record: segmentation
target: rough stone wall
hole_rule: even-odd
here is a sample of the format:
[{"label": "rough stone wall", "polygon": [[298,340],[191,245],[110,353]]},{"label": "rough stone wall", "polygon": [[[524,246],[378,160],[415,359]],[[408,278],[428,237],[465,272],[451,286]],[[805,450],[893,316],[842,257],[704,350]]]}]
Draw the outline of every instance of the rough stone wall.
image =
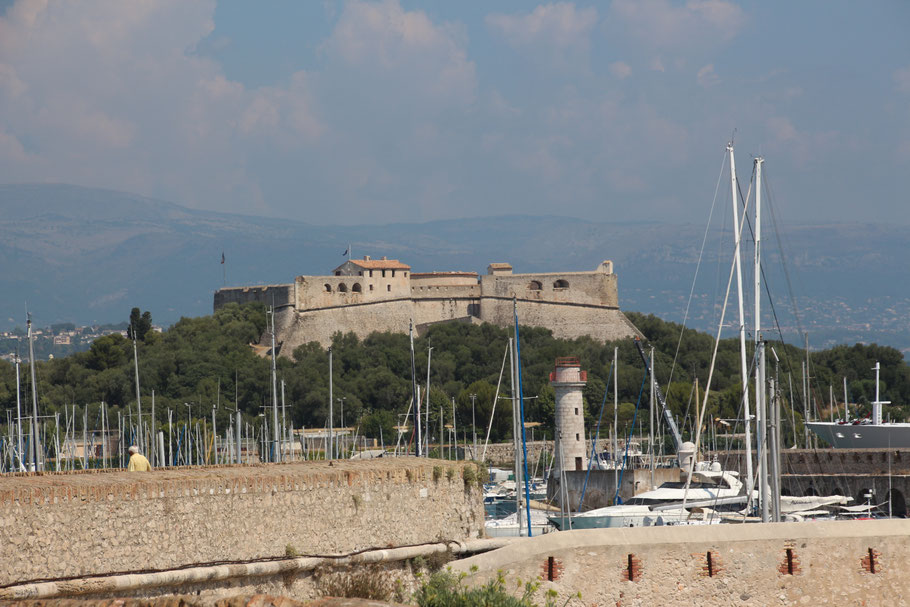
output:
[{"label": "rough stone wall", "polygon": [[[190,564],[283,556],[288,546],[303,555],[348,552],[370,548],[434,542],[441,538],[459,540],[479,537],[483,528],[482,494],[476,483],[464,483],[461,472],[465,464],[397,457],[363,462],[337,461],[332,465],[319,462],[153,471],[149,473],[103,472],[92,474],[46,474],[0,479],[0,580],[0,584],[35,579],[151,569],[168,569]],[[453,474],[434,474],[434,466],[453,469]]]},{"label": "rough stone wall", "polygon": [[412,288],[413,308],[413,316],[415,324],[425,324],[460,319],[470,316],[477,316],[479,311],[480,294],[478,286],[454,286],[438,285]]},{"label": "rough stone wall", "polygon": [[[412,279],[407,271],[385,272],[351,269],[364,275],[322,276],[298,276],[293,285],[221,289],[215,295],[215,308],[228,302],[262,301],[270,304],[272,294],[281,293],[275,300],[279,310],[278,335],[282,355],[290,355],[297,346],[313,340],[327,346],[336,331],[353,332],[362,338],[375,331],[407,332],[409,319],[423,327],[440,322],[474,319],[502,326],[511,326],[513,322],[513,297],[517,298],[519,320],[523,325],[549,328],[556,337],[570,339],[587,336],[599,341],[612,341],[640,334],[618,308],[617,278],[608,261],[592,272],[482,275],[479,280],[467,275],[420,274]],[[289,311],[280,306],[293,306]]]},{"label": "rough stone wall", "polygon": [[[547,534],[453,563],[453,570],[469,574],[466,583],[479,586],[502,572],[507,575],[506,587],[514,587],[515,579],[530,580],[542,577],[538,598],[551,589],[559,596],[552,603],[619,606],[672,605],[700,606],[735,605],[766,607],[770,605],[910,605],[910,582],[905,565],[910,557],[910,522],[899,520],[734,525],[712,525],[583,530]],[[580,591],[581,601],[570,599]]]},{"label": "rough stone wall", "polygon": [[[519,300],[517,304],[520,325],[549,328],[557,338],[573,339],[584,336],[603,342],[628,338],[641,334],[619,309],[613,309],[589,305],[578,305],[545,301],[536,302]],[[485,297],[481,301],[481,320],[501,326],[511,326],[513,322],[512,299],[492,299]]]},{"label": "rough stone wall", "polygon": [[337,332],[353,332],[361,339],[366,338],[370,333],[386,331],[400,333],[407,333],[412,312],[411,299],[399,299],[365,304],[294,313],[291,322],[285,331],[278,331],[279,337],[282,342],[281,355],[291,356],[296,347],[315,340],[325,346],[330,345],[332,335]]},{"label": "rough stone wall", "polygon": [[285,284],[283,285],[270,285],[224,288],[215,292],[214,299],[214,310],[228,303],[243,304],[253,302],[259,302],[269,306],[274,302],[276,307],[293,304],[295,300],[294,291],[294,285]]},{"label": "rough stone wall", "polygon": [[[519,299],[524,300],[582,304],[616,308],[618,304],[617,278],[615,274],[608,274],[601,272],[569,272],[563,273],[520,274],[504,275],[484,275],[480,278],[484,297],[493,297],[511,300],[513,295]],[[531,289],[532,281],[540,284],[540,290]],[[560,280],[569,286],[563,288],[556,286]]]},{"label": "rough stone wall", "polygon": [[[514,446],[512,442],[506,443],[493,443],[487,445],[485,456],[485,460],[492,465],[511,469],[514,461]],[[549,454],[553,453],[553,441],[536,441],[528,440],[527,443],[529,467],[534,467],[541,457],[542,452]],[[484,451],[480,435],[478,441],[478,460]],[[537,475],[542,476],[543,471],[539,470]]]}]

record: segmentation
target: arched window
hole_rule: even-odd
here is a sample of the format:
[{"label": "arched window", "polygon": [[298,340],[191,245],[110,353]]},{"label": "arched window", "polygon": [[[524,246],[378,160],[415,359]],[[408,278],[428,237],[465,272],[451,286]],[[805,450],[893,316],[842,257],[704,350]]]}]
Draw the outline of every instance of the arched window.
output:
[{"label": "arched window", "polygon": [[360,293],[362,292],[362,288],[360,284],[361,283],[354,283],[352,286],[352,292],[356,293]]},{"label": "arched window", "polygon": [[528,288],[529,290],[536,291],[540,291],[542,288],[542,283],[539,281],[534,280],[529,283]]},{"label": "arched window", "polygon": [[558,279],[560,280],[555,281],[553,285],[554,290],[555,289],[565,289],[569,288],[569,282],[563,279]]},{"label": "arched window", "polygon": [[332,292],[332,288],[331,284],[327,283],[324,285],[325,291],[330,293]]},{"label": "arched window", "polygon": [[341,292],[347,292],[347,287],[345,283],[340,283],[338,286],[338,291]]}]

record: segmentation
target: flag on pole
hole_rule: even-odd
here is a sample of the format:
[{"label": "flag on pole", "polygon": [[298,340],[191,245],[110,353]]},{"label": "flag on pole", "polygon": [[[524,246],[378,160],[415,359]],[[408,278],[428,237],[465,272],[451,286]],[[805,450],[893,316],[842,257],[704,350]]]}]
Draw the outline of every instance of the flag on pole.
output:
[{"label": "flag on pole", "polygon": [[225,263],[225,255],[223,251],[222,253],[221,260],[221,264],[224,265]]},{"label": "flag on pole", "polygon": [[345,256],[347,256],[349,251],[349,247],[347,248],[346,249],[342,255]]}]

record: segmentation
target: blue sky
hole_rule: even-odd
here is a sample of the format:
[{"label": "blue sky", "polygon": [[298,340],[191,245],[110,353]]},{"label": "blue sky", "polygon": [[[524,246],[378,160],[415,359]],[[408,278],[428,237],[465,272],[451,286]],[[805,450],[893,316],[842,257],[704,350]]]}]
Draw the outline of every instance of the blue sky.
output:
[{"label": "blue sky", "polygon": [[267,2],[158,0],[154,2],[20,0],[0,4],[0,182],[62,182],[123,190],[170,200],[196,208],[299,219],[317,224],[388,223],[516,213],[564,215],[602,220],[705,221],[727,142],[735,128],[740,177],[746,179],[751,155],[762,154],[780,215],[790,221],[880,221],[910,223],[906,180],[910,158],[910,3],[825,1],[740,3],[721,0],[619,0],[591,3],[349,1],[345,2]]}]

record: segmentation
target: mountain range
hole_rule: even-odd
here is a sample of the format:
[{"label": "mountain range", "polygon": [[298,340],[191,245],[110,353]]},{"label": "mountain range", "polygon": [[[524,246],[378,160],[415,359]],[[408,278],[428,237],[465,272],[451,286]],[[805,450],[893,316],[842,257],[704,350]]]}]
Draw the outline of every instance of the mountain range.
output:
[{"label": "mountain range", "polygon": [[[730,270],[733,249],[729,215],[716,210],[714,224],[706,229],[707,210],[694,211],[691,224],[657,222],[602,222],[559,216],[505,216],[380,225],[319,226],[299,221],[194,210],[172,203],[121,192],[59,184],[0,184],[0,329],[24,326],[26,304],[38,326],[67,321],[81,325],[125,321],[132,306],[151,311],[156,324],[169,324],[181,317],[210,313],[214,291],[224,285],[289,283],[300,274],[327,274],[342,262],[349,245],[353,255],[389,256],[410,264],[415,272],[453,270],[484,272],[488,263],[506,261],[518,272],[590,270],[604,259],[612,259],[619,278],[620,306],[679,322],[684,319],[691,292],[687,325],[714,333]],[[859,341],[888,344],[910,353],[910,285],[906,263],[910,249],[910,227],[883,222],[837,223],[821,221],[811,224],[772,224],[764,228],[762,246],[768,290],[763,302],[763,325],[780,324],[786,340],[800,343],[806,330],[814,347]],[[744,282],[751,293],[751,236],[744,235]],[[735,290],[725,318],[728,325],[736,318]]]}]

